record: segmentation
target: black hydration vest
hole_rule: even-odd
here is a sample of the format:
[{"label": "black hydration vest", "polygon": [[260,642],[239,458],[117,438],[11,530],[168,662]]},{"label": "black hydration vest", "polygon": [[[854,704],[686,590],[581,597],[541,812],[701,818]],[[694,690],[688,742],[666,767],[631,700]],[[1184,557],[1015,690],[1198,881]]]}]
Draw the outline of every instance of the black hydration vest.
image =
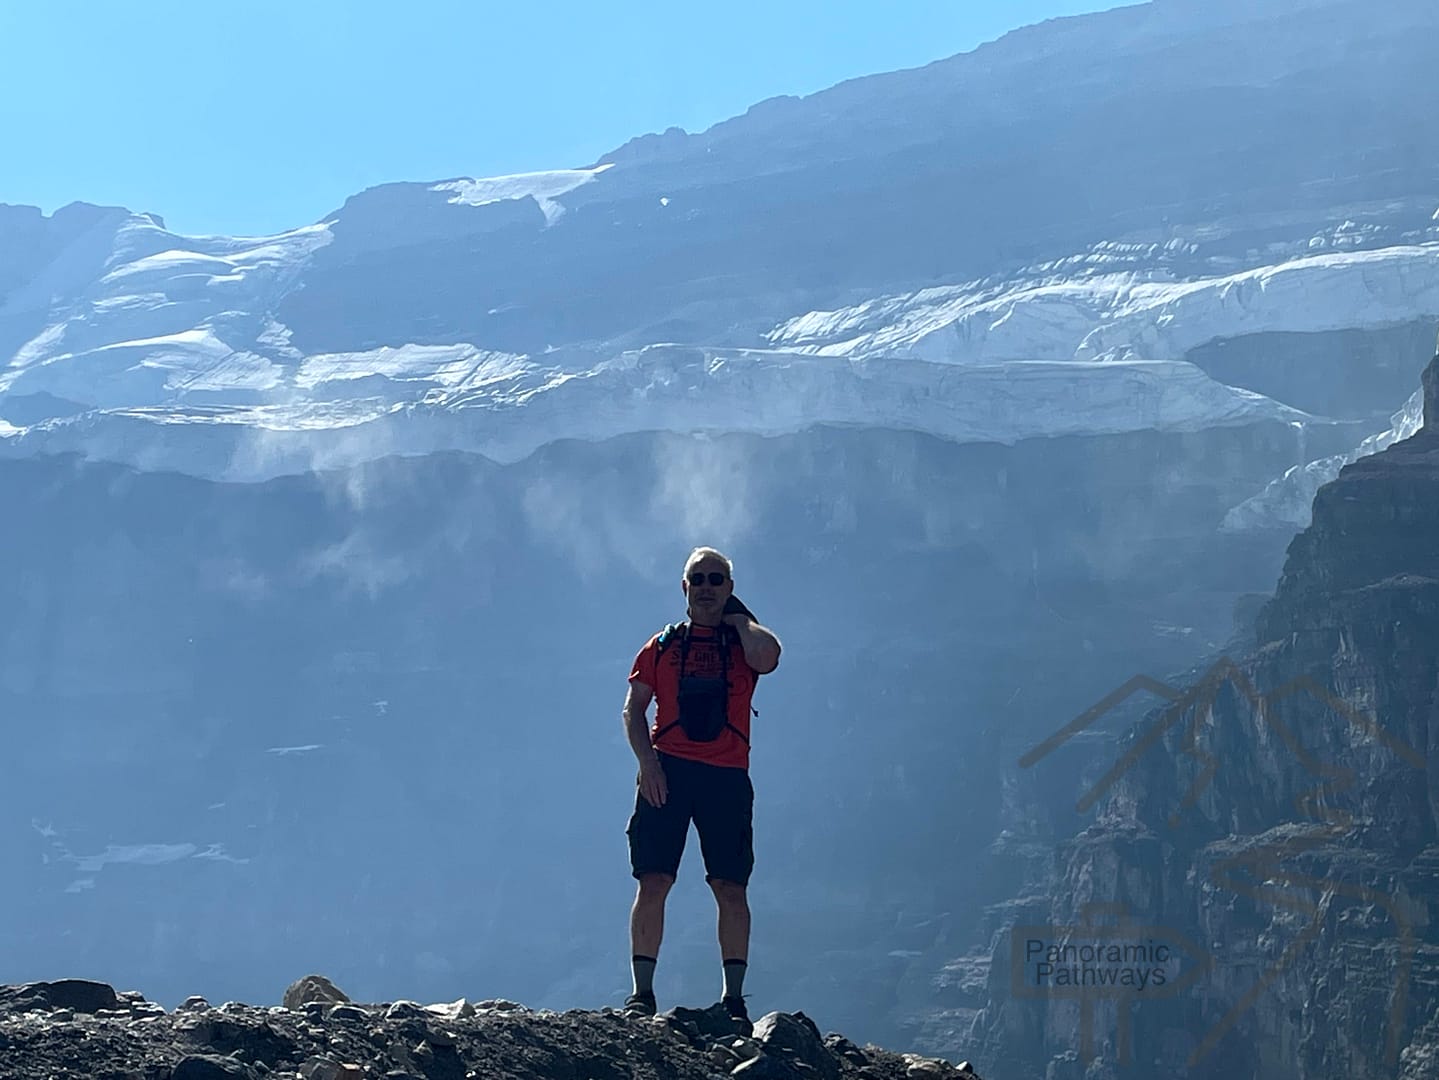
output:
[{"label": "black hydration vest", "polygon": [[716,646],[719,650],[722,674],[719,678],[688,675],[686,669],[691,639],[689,622],[667,625],[657,638],[656,662],[677,638],[680,650],[678,689],[678,718],[658,730],[653,738],[655,743],[673,727],[680,726],[688,739],[695,742],[715,741],[728,727],[749,746],[749,739],[728,720],[729,676],[730,654],[735,632],[725,623],[716,627]]}]

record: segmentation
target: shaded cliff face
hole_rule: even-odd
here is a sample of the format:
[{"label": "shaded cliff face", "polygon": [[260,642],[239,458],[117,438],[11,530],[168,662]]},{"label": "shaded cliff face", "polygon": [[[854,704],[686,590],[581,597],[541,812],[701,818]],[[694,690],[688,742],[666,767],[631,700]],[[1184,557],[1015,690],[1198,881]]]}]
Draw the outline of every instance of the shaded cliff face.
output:
[{"label": "shaded cliff face", "polygon": [[[1439,357],[1424,371],[1427,425],[1415,436],[1348,467],[1315,498],[1313,524],[1292,541],[1275,596],[1257,615],[1255,648],[1236,663],[1223,659],[1187,674],[1173,701],[1107,748],[1075,795],[1098,791],[1098,815],[1058,852],[1046,883],[990,913],[997,925],[976,1030],[988,1042],[980,1066],[997,1077],[1090,1075],[1283,1078],[1432,1076],[1439,1058],[1439,792],[1432,767],[1439,750],[1439,364]],[[1120,994],[1094,981],[1071,991],[1023,959],[1030,939],[1048,942],[1170,941],[1164,984]],[[1117,760],[1123,770],[1104,783],[1101,773]],[[945,1012],[931,1016],[932,1032],[944,1030]]]},{"label": "shaded cliff face", "polygon": [[[783,440],[630,437],[597,444],[559,443],[512,467],[460,455],[388,460],[363,469],[241,486],[53,458],[0,463],[0,502],[22,527],[0,531],[0,697],[14,770],[0,790],[0,852],[12,870],[0,907],[0,940],[18,979],[81,973],[145,987],[169,1003],[191,992],[254,1001],[297,965],[326,971],[370,997],[504,994],[552,1008],[618,1002],[627,991],[626,913],[632,892],[622,830],[634,798],[634,765],[618,721],[630,661],[647,636],[683,613],[678,567],[693,543],[716,542],[736,558],[738,592],[785,643],[785,661],[755,697],[753,773],[757,790],[752,990],[758,1009],[796,1004],[860,1039],[899,1041],[921,958],[968,934],[982,905],[1004,895],[1009,881],[983,872],[1004,797],[992,761],[1017,754],[1048,720],[1124,676],[1137,658],[1162,671],[1228,632],[1233,599],[1274,579],[1282,537],[1217,537],[1224,510],[1296,459],[1295,431],[1277,424],[1220,431],[963,447],[903,432],[823,429]],[[667,1002],[706,1003],[717,992],[713,908],[690,849],[672,904],[658,988]]]}]

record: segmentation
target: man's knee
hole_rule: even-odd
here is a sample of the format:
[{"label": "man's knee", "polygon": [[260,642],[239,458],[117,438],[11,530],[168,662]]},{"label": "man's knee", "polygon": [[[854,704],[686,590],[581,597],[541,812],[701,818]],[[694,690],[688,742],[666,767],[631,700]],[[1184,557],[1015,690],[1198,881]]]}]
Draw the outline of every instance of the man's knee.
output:
[{"label": "man's knee", "polygon": [[712,877],[707,880],[718,903],[723,906],[737,906],[744,905],[747,901],[747,886],[741,883],[720,878]]},{"label": "man's knee", "polygon": [[675,876],[660,872],[649,872],[638,876],[638,890],[637,899],[641,902],[662,902],[666,897],[675,882]]}]

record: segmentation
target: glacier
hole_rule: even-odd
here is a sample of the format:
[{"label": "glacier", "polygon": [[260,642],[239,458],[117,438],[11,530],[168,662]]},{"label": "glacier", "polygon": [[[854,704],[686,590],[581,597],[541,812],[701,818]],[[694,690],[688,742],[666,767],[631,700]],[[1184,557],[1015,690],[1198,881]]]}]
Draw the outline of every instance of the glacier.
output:
[{"label": "glacier", "polygon": [[488,178],[468,178],[435,184],[431,190],[453,193],[449,201],[453,205],[482,206],[501,201],[533,199],[544,214],[547,224],[553,224],[564,212],[564,206],[557,198],[594,179],[613,165],[606,163],[591,169],[571,170],[555,170]]},{"label": "glacier", "polygon": [[[1145,430],[1180,431],[1272,420],[1301,426],[1343,419],[1229,371],[1217,378],[1206,348],[1276,338],[1297,356],[1321,335],[1378,334],[1439,317],[1439,222],[1431,186],[1404,152],[1434,121],[1403,82],[1428,62],[1417,42],[1437,21],[1431,5],[1399,0],[1379,23],[1355,0],[1305,5],[1147,4],[1043,24],[924,68],[854,80],[804,98],[776,98],[704,132],[640,136],[590,164],[524,174],[387,184],[355,195],[322,220],[268,237],[182,236],[157,215],[74,204],[46,219],[33,209],[0,206],[0,454],[74,453],[137,466],[249,481],[383,456],[466,449],[509,463],[556,439],[602,440],[632,431],[740,431],[767,436],[837,423],[920,431],[951,441],[1000,441]],[[1312,179],[1285,180],[1296,160],[1281,140],[1236,150],[1209,126],[1243,101],[1256,131],[1290,98],[1249,92],[1281,83],[1312,113],[1349,99],[1333,76],[1343,39],[1387,56],[1365,86],[1384,114],[1335,114],[1333,140],[1308,143]],[[1141,140],[1117,144],[1116,101],[1092,72],[1093,60],[1125,60],[1152,85],[1154,100],[1133,105],[1190,134],[1154,165]],[[1208,63],[1234,36],[1272,39],[1274,50],[1232,52],[1232,73]],[[1287,523],[1303,508],[1277,509],[1280,486],[1228,520],[1257,523],[1261,504]],[[1061,93],[1070,104],[1064,129],[1050,127],[1045,104]],[[1065,170],[1065,154],[1083,148],[1106,168]],[[1349,156],[1354,138],[1401,154]],[[1204,169],[1249,180],[1212,186]],[[1036,164],[1025,139],[1047,148]]]},{"label": "glacier", "polygon": [[[1148,430],[1189,431],[1265,418],[1299,422],[1309,415],[1258,395],[1220,384],[1189,363],[1159,361],[1069,362],[1021,361],[936,371],[931,363],[903,360],[836,362],[795,355],[723,353],[659,344],[576,373],[526,364],[519,360],[480,360],[426,371],[424,380],[436,384],[418,401],[396,402],[377,397],[279,405],[127,408],[57,419],[9,432],[5,448],[17,454],[79,452],[148,469],[171,469],[216,479],[248,481],[351,465],[393,454],[416,456],[444,450],[474,451],[500,463],[515,463],[556,438],[600,441],[630,432],[789,434],[819,425],[863,425],[933,433],[953,441],[1010,443],[1026,438]],[[377,374],[347,356],[343,382]],[[174,436],[181,429],[207,432],[204,442],[183,443]]]},{"label": "glacier", "polygon": [[1321,332],[1343,328],[1387,326],[1419,316],[1439,316],[1439,243],[1432,243],[1302,257],[1225,276],[1181,282],[1146,281],[1129,274],[1008,289],[993,296],[962,289],[938,289],[902,296],[881,298],[838,311],[806,313],[777,327],[768,337],[775,345],[823,355],[901,356],[955,363],[975,363],[1011,359],[1106,359],[1124,357],[1182,361],[1192,349],[1216,339],[1266,332]]},{"label": "glacier", "polygon": [[1422,428],[1424,419],[1422,390],[1416,390],[1402,408],[1392,416],[1390,427],[1366,438],[1350,451],[1323,457],[1289,469],[1266,485],[1263,490],[1231,508],[1222,519],[1220,527],[1225,532],[1240,532],[1257,528],[1304,529],[1311,523],[1313,501],[1320,487],[1336,479],[1344,466],[1382,451],[1397,442],[1412,437]]},{"label": "glacier", "polygon": [[[629,350],[592,342],[531,355],[492,350],[471,343],[387,345],[361,351],[303,354],[272,312],[334,235],[335,221],[261,238],[184,237],[167,232],[149,215],[134,215],[114,228],[112,251],[99,278],[61,283],[74,298],[64,316],[18,345],[0,376],[0,416],[5,396],[46,395],[81,406],[67,415],[0,427],[6,454],[79,452],[148,469],[175,469],[213,478],[249,480],[363,462],[385,454],[467,450],[514,462],[557,437],[599,440],[634,431],[739,431],[771,436],[824,424],[861,424],[926,432],[952,441],[993,441],[1144,430],[1186,430],[1269,419],[1303,424],[1315,418],[1283,402],[1214,380],[1185,358],[1199,344],[1247,334],[1387,326],[1417,316],[1439,316],[1439,243],[1294,257],[1285,263],[1189,281],[1146,281],[1140,273],[1098,273],[1085,280],[926,289],[788,318],[764,332],[756,348],[660,341]],[[469,202],[560,196],[608,170],[435,185]],[[8,297],[7,310],[38,300],[33,288]]]},{"label": "glacier", "polygon": [[[389,454],[464,448],[510,461],[555,438],[602,439],[633,431],[727,430],[765,435],[834,423],[894,427],[962,442],[1249,424],[1260,418],[1303,424],[1363,420],[1356,449],[1414,388],[1401,371],[1345,417],[1285,394],[1294,372],[1260,383],[1229,367],[1217,378],[1208,348],[1234,342],[1292,368],[1322,335],[1385,334],[1439,318],[1439,224],[1431,173],[1410,148],[1439,142],[1439,122],[1423,96],[1438,17],[1430,2],[1393,0],[1380,19],[1358,0],[1216,5],[1174,0],[1042,23],[924,68],[857,78],[803,98],[775,98],[706,130],[638,136],[592,162],[513,176],[444,178],[382,185],[354,195],[322,219],[270,237],[180,236],[157,214],[75,204],[46,217],[34,208],[0,206],[0,454],[75,452],[143,467],[254,481],[323,461],[338,467]],[[1117,97],[1101,72],[1113,69],[1146,86],[1143,98]],[[1299,115],[1329,118],[1323,128],[1295,123]],[[1374,60],[1354,74],[1355,50]],[[1253,135],[1234,139],[1235,115]]]}]

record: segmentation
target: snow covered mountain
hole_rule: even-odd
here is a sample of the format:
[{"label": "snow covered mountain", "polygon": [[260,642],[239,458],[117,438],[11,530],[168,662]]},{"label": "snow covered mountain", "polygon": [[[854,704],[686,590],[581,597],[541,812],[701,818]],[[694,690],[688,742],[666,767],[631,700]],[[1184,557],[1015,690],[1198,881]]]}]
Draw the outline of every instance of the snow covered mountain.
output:
[{"label": "snow covered mountain", "polygon": [[[1322,336],[1422,334],[1439,319],[1439,203],[1433,166],[1415,148],[1439,144],[1439,123],[1420,88],[1421,31],[1439,30],[1434,5],[1398,0],[1379,15],[1353,0],[1317,0],[1303,5],[1164,2],[1047,23],[923,69],[855,80],[804,99],[775,99],[697,136],[676,131],[636,139],[591,167],[510,177],[389,185],[359,194],[322,222],[269,238],[186,237],[167,232],[158,216],[74,205],[44,219],[35,209],[0,207],[0,453],[68,452],[243,481],[402,454],[461,448],[513,462],[554,438],[601,439],[637,430],[795,432],[815,424],[873,424],[968,442],[1142,430],[1181,431],[1275,419],[1301,424],[1363,420],[1375,426],[1409,394],[1423,354],[1394,372],[1310,361]],[[1257,345],[1248,365],[1222,361]],[[1353,70],[1354,86],[1328,75]]]}]

